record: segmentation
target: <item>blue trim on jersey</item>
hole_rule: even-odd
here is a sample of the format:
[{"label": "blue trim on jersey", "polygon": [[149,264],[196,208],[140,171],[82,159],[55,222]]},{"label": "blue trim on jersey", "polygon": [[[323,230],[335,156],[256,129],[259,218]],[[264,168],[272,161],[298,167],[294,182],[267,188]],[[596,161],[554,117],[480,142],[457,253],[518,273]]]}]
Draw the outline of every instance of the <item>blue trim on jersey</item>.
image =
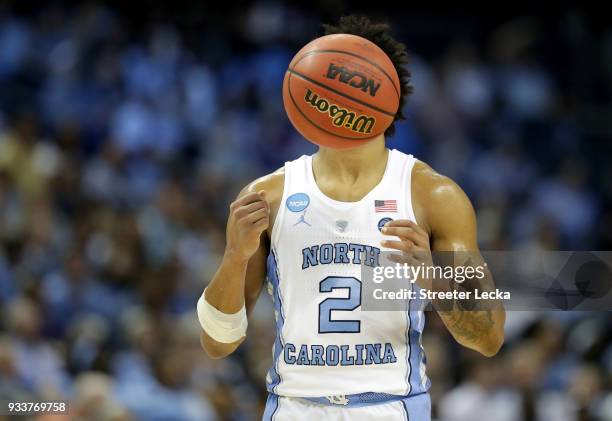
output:
[{"label": "blue trim on jersey", "polygon": [[406,404],[405,400],[402,400],[402,406],[404,410],[406,418],[406,421],[410,421],[410,417]]},{"label": "blue trim on jersey", "polygon": [[418,323],[418,316],[415,311],[410,311],[411,326],[410,333],[410,342],[411,346],[410,361],[411,370],[409,378],[411,386],[411,392],[420,393],[421,391],[421,382],[420,363],[422,355],[421,356],[420,335],[420,327]]},{"label": "blue trim on jersey", "polygon": [[344,395],[325,397],[302,397],[301,399],[328,406],[342,407],[363,407],[399,401],[401,401],[407,415],[408,413],[408,407],[422,400],[426,403],[430,400],[428,392],[412,396],[396,395],[384,393],[366,392],[352,395]]},{"label": "blue trim on jersey", "polygon": [[[411,309],[410,310],[412,300],[408,300],[406,315],[407,324],[406,331],[406,344],[407,348],[406,357],[406,373],[407,395],[411,394],[413,389],[412,384],[410,380],[413,370],[411,362],[411,356],[412,350],[411,339],[412,335],[410,333],[412,328]],[[411,291],[413,291],[413,283],[411,283]]]},{"label": "blue trim on jersey", "polygon": [[[409,343],[411,347],[410,362],[411,371],[409,378],[411,392],[409,394],[419,394],[427,391],[430,386],[430,380],[426,376],[425,380],[421,374],[421,364],[426,362],[425,354],[421,342],[421,336],[424,329],[425,319],[425,315],[423,311],[413,310],[409,312],[409,317],[411,322],[410,331]],[[419,302],[416,306],[417,309],[422,308],[422,303]],[[416,299],[420,301],[419,297]],[[416,294],[417,297],[420,295]]]},{"label": "blue trim on jersey", "polygon": [[273,249],[271,249],[267,262],[268,273],[267,277],[273,288],[273,299],[275,311],[278,316],[276,322],[277,331],[274,346],[273,364],[269,371],[270,377],[272,381],[268,386],[268,391],[273,394],[282,380],[278,370],[278,366],[284,346],[284,340],[282,336],[282,331],[284,323],[284,319],[282,302],[280,290],[280,283],[277,260]]},{"label": "blue trim on jersey", "polygon": [[420,393],[413,396],[403,399],[402,402],[408,421],[412,418],[413,420],[420,421],[431,421],[431,398],[429,393]]},{"label": "blue trim on jersey", "polygon": [[[344,395],[325,397],[307,397],[301,398],[312,402],[329,406],[344,407],[360,407],[386,403],[401,400],[407,398],[408,396],[388,394],[384,393],[367,392],[363,393],[348,395]],[[334,399],[333,403],[330,399]]]},{"label": "blue trim on jersey", "polygon": [[274,416],[277,412],[280,405],[280,400],[278,395],[270,393],[268,396],[263,416],[261,421],[272,421]]}]

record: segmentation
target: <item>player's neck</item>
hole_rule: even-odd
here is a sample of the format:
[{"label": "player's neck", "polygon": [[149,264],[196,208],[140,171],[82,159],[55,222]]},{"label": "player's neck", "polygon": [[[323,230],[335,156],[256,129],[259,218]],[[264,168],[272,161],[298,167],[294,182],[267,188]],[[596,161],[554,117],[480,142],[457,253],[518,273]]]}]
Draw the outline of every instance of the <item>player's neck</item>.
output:
[{"label": "player's neck", "polygon": [[373,140],[355,148],[345,149],[337,149],[320,147],[318,151],[313,158],[315,168],[325,173],[332,172],[337,176],[344,178],[358,178],[369,172],[384,172],[386,165],[388,154],[383,134]]}]

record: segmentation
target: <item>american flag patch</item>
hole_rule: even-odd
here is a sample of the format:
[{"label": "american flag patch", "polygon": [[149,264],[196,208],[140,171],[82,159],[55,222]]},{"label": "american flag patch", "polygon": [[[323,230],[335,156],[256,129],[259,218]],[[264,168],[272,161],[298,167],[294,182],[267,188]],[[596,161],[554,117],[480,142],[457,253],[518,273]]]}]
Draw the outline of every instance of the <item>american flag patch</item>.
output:
[{"label": "american flag patch", "polygon": [[395,200],[375,200],[375,212],[397,212],[397,201]]}]

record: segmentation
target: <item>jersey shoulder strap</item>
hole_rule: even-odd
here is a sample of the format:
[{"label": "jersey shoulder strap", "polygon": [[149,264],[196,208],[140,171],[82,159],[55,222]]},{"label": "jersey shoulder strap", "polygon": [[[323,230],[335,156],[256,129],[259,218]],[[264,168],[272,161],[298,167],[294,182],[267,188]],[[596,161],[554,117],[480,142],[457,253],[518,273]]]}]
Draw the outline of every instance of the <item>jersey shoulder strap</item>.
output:
[{"label": "jersey shoulder strap", "polygon": [[397,198],[400,208],[405,210],[407,217],[416,222],[415,216],[413,208],[411,182],[412,184],[412,172],[417,159],[412,155],[406,154],[400,151],[394,149],[389,152],[391,155],[385,175],[385,184],[381,189],[391,197]]},{"label": "jersey shoulder strap", "polygon": [[275,220],[273,225],[271,242],[273,247],[277,244],[287,206],[287,199],[292,195],[298,193],[307,191],[307,169],[308,171],[307,159],[310,157],[306,155],[302,155],[302,156],[292,161],[285,162],[284,169],[284,181],[283,192]]}]

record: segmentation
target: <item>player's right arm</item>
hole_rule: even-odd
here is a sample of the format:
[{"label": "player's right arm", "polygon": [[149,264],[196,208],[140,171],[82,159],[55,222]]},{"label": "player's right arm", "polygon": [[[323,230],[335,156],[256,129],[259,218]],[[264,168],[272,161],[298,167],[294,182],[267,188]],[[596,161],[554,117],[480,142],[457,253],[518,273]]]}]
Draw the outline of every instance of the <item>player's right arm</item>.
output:
[{"label": "player's right arm", "polygon": [[[220,266],[205,291],[204,298],[208,304],[224,314],[220,316],[238,314],[244,307],[248,316],[252,309],[262,288],[266,275],[266,265],[271,229],[282,191],[284,176],[283,171],[277,171],[250,184],[241,191],[237,198],[230,206],[226,232],[226,247]],[[204,327],[201,333],[201,346],[211,358],[222,358],[232,353],[244,340],[245,335],[232,342],[214,340]]]}]

